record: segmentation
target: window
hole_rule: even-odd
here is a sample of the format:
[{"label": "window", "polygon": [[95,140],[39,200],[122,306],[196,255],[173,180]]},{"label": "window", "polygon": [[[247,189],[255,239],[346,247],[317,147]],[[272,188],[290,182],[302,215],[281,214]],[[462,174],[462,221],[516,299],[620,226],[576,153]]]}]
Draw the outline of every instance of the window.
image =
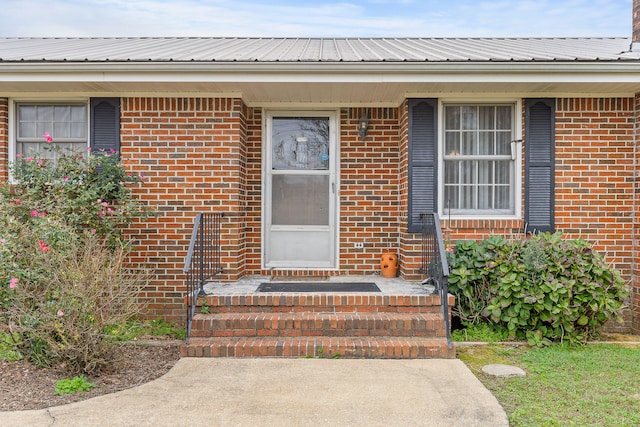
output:
[{"label": "window", "polygon": [[[422,233],[421,215],[437,212],[446,217],[501,217],[518,218],[523,214],[527,230],[554,232],[555,199],[555,99],[526,99],[509,103],[477,104],[444,102],[435,98],[415,98],[408,100],[408,210],[407,232]],[[521,145],[514,141],[521,139],[522,117],[526,126],[524,146],[524,163],[521,157]]]},{"label": "window", "polygon": [[442,139],[442,180],[441,191],[443,214],[466,216],[514,215],[516,210],[516,163],[517,156],[515,132],[514,104],[484,105],[454,104],[443,104]]},{"label": "window", "polygon": [[55,153],[42,149],[47,143],[42,135],[48,133],[54,138],[52,143],[64,150],[69,150],[77,152],[84,152],[88,144],[88,120],[87,105],[82,103],[16,103],[16,154],[26,155],[30,152],[37,152],[44,157],[55,158]]}]

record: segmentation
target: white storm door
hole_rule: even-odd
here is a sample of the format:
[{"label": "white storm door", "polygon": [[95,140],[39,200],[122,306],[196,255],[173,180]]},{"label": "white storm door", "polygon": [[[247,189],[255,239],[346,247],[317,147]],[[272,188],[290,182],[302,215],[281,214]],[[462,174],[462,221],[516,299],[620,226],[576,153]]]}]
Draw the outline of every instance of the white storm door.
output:
[{"label": "white storm door", "polygon": [[336,118],[333,112],[314,113],[299,115],[288,113],[267,113],[267,130],[264,212],[265,212],[264,260],[266,268],[334,268],[336,264],[336,201],[337,197],[336,182]]}]

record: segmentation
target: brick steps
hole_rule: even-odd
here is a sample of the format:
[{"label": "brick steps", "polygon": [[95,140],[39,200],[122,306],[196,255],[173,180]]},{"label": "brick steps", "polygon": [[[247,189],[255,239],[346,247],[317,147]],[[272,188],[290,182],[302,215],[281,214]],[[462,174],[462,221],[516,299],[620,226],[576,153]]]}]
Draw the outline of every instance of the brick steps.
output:
[{"label": "brick steps", "polygon": [[[193,321],[190,341],[181,347],[182,357],[326,357],[367,358],[455,358],[455,349],[447,346],[445,327],[441,312],[440,301],[438,295],[422,294],[394,295],[374,293],[259,293],[207,295],[201,302],[201,311],[209,312],[196,314]],[[453,305],[453,296],[448,302]]]},{"label": "brick steps", "polygon": [[[440,298],[436,295],[381,295],[377,293],[352,294],[308,293],[294,293],[270,294],[250,293],[235,295],[208,295],[205,299],[207,307],[211,313],[229,312],[336,312],[403,312],[410,313],[425,312],[440,313]],[[453,304],[454,300],[451,295],[448,303]]]},{"label": "brick steps", "polygon": [[194,320],[192,337],[224,337],[287,336],[409,336],[436,337],[440,331],[444,337],[444,323],[441,315],[434,313],[325,313],[321,312],[277,313],[269,312],[267,313],[234,313],[198,314]]},{"label": "brick steps", "polygon": [[358,337],[272,337],[192,338],[187,346],[182,347],[182,357],[318,357],[329,358],[333,357],[358,358],[455,358],[455,350],[447,348],[446,339],[436,339],[417,337],[372,337],[368,336]]}]

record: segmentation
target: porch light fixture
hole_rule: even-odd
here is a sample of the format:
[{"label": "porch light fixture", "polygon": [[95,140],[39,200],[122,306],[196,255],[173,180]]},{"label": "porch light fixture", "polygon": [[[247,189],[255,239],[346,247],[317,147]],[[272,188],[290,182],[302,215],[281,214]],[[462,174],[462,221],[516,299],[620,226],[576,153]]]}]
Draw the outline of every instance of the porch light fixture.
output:
[{"label": "porch light fixture", "polygon": [[358,132],[363,141],[366,136],[367,136],[368,132],[369,118],[368,120],[367,113],[363,110],[361,117],[359,120],[358,125]]}]

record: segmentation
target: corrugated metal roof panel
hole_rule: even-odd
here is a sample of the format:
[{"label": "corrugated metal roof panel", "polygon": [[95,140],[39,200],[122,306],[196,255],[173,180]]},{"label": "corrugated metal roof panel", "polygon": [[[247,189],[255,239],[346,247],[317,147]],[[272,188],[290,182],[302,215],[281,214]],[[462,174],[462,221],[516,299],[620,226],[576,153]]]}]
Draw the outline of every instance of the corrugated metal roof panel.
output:
[{"label": "corrugated metal roof panel", "polygon": [[640,59],[638,53],[628,54],[631,42],[628,38],[427,38],[211,38],[0,38],[0,61],[87,61],[92,62],[111,61],[195,61],[250,62],[318,62],[322,61],[351,62],[416,61],[470,61],[474,62],[495,61],[613,61],[623,59]]}]

